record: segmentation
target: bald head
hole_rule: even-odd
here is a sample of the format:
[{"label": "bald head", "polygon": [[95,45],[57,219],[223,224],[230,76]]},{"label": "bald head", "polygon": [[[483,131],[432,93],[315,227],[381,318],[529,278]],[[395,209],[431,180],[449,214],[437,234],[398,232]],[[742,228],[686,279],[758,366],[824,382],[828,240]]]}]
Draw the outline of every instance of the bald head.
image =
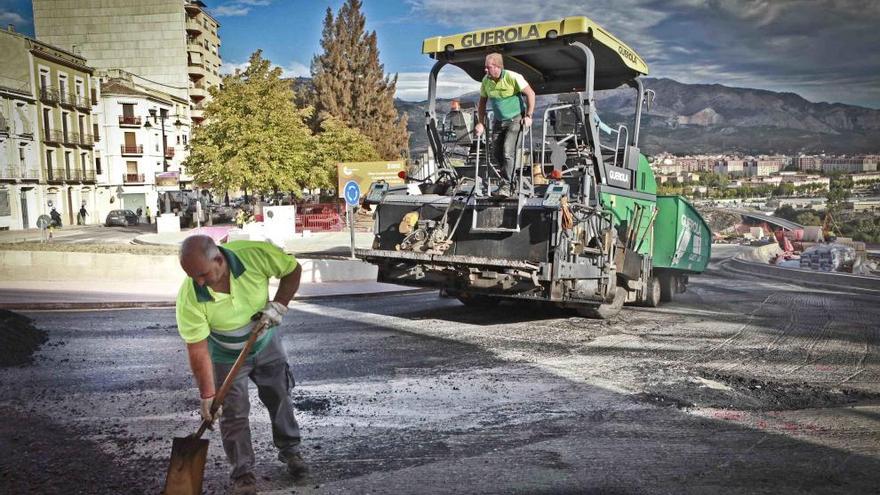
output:
[{"label": "bald head", "polygon": [[193,257],[201,257],[206,259],[210,259],[220,254],[219,250],[212,238],[206,235],[193,235],[186,238],[181,245],[179,255],[181,263],[186,259]]},{"label": "bald head", "polygon": [[228,272],[228,266],[224,257],[211,237],[203,235],[194,235],[186,238],[181,245],[179,258],[181,266],[186,273],[200,286],[209,286],[216,290],[222,287],[227,278]]}]

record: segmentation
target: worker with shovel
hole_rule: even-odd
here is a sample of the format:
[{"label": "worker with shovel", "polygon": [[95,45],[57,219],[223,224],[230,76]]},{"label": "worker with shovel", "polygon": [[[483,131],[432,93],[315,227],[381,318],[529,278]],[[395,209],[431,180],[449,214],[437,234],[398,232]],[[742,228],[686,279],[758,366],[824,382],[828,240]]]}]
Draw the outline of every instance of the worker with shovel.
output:
[{"label": "worker with shovel", "polygon": [[[180,263],[187,276],[178,293],[176,311],[179,332],[186,344],[191,368],[200,392],[202,417],[208,422],[219,418],[222,443],[231,466],[234,494],[256,494],[256,480],[253,472],[255,461],[249,425],[248,377],[257,385],[259,397],[268,410],[272,423],[273,441],[279,452],[278,456],[295,478],[305,476],[307,468],[298,450],[301,438],[289,392],[294,383],[280,335],[277,328],[288,309],[287,305],[299,288],[301,267],[295,259],[269,243],[250,241],[235,241],[218,247],[209,236],[189,236],[180,247]],[[218,384],[222,383],[248,340],[252,329],[252,316],[259,313],[260,324],[250,352],[237,374],[230,378],[232,384],[222,401],[222,406],[212,414],[212,406]],[[268,300],[268,282],[271,277],[281,279],[273,300]]]}]

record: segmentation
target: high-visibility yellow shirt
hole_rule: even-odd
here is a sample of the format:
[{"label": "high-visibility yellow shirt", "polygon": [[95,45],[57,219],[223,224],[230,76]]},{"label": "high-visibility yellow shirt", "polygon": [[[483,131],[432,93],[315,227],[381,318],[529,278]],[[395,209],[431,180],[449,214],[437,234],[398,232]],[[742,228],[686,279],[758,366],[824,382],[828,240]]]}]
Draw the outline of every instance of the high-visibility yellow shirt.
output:
[{"label": "high-visibility yellow shirt", "polygon": [[504,120],[508,120],[520,115],[525,110],[519,94],[530,85],[521,74],[507,70],[503,70],[498,81],[494,81],[487,74],[482,81],[480,91],[480,96],[488,98],[494,113],[494,119],[499,121]]},{"label": "high-visibility yellow shirt", "polygon": [[[268,285],[270,277],[281,278],[293,272],[298,264],[297,260],[270,243],[254,241],[234,241],[218,247],[226,259],[230,272],[230,294],[217,292],[209,287],[197,285],[191,277],[186,277],[179,290],[176,303],[176,314],[178,330],[184,341],[188,343],[199,342],[207,338],[212,357],[215,362],[233,363],[248,337],[252,323],[250,317],[263,309],[268,300]],[[264,333],[254,346],[251,355],[260,352],[269,341],[274,328]]]}]

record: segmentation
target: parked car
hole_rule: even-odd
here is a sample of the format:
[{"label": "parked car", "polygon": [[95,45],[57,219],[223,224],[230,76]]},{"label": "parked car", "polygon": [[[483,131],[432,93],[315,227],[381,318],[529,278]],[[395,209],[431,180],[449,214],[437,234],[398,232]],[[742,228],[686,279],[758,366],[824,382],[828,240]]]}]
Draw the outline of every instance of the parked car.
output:
[{"label": "parked car", "polygon": [[106,217],[105,225],[109,227],[114,225],[121,226],[137,225],[139,223],[139,219],[136,213],[131,210],[120,210],[112,210]]}]

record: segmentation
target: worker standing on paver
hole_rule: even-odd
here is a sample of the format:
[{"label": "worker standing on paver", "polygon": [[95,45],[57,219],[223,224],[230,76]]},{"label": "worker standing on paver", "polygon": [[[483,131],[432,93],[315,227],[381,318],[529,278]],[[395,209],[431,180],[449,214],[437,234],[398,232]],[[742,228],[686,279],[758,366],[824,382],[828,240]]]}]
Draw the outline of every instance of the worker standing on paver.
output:
[{"label": "worker standing on paver", "polygon": [[[219,419],[222,442],[228,459],[232,466],[233,493],[237,495],[256,494],[256,480],[253,472],[255,461],[249,425],[248,377],[257,384],[260,399],[268,409],[271,418],[274,444],[279,450],[279,459],[287,464],[288,470],[296,478],[306,474],[307,468],[299,452],[300,432],[289,395],[294,381],[277,327],[288,309],[287,305],[299,288],[301,267],[295,259],[269,243],[252,241],[235,241],[218,247],[209,236],[196,235],[185,238],[180,251],[180,263],[187,276],[178,293],[176,308],[178,329],[187,346],[190,364],[200,392],[202,417],[207,420]],[[248,338],[252,327],[252,315],[258,313],[270,325],[257,339],[250,355],[237,375],[221,409],[212,418],[210,411],[216,389],[223,381]],[[272,276],[281,280],[273,301],[268,301],[268,282]]]}]

